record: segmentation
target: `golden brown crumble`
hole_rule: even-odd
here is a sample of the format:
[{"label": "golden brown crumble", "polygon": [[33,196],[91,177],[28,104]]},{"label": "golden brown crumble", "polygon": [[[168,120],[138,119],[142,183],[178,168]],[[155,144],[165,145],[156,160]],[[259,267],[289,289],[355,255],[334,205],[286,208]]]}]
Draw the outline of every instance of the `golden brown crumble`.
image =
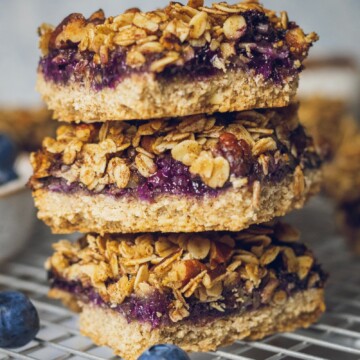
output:
[{"label": "golden brown crumble", "polygon": [[[119,48],[126,50],[126,62],[128,66],[136,68],[144,64],[150,55],[160,54],[161,56],[151,60],[150,72],[162,72],[167,65],[175,64],[179,66],[194,57],[196,48],[207,46],[213,51],[220,49],[221,56],[214,57],[213,66],[219,69],[225,69],[230,57],[235,53],[235,41],[239,40],[244,34],[247,26],[246,21],[242,14],[247,11],[254,10],[265,14],[269,19],[271,25],[278,29],[286,30],[286,41],[291,52],[299,59],[305,58],[312,43],[317,40],[317,35],[313,33],[307,35],[298,27],[288,27],[288,18],[286,12],[282,12],[278,17],[274,11],[266,9],[256,1],[246,1],[231,5],[225,2],[215,3],[210,7],[203,6],[203,1],[190,0],[186,6],[176,2],[172,2],[164,9],[148,12],[143,12],[133,7],[122,14],[106,18],[102,10],[97,11],[89,19],[85,19],[81,14],[74,13],[67,17],[55,28],[47,24],[42,25],[39,30],[40,40],[40,48],[44,56],[53,49],[59,49],[66,48],[69,43],[77,43],[80,51],[90,51],[95,53],[93,61],[97,64],[107,64],[109,57],[109,52]],[[283,44],[274,44],[279,47]]]},{"label": "golden brown crumble", "polygon": [[[48,260],[46,266],[55,276],[70,281],[80,281],[84,287],[93,287],[105,301],[115,306],[121,304],[131,293],[143,298],[156,289],[161,292],[171,291],[174,297],[169,314],[171,321],[176,322],[189,316],[189,299],[194,297],[201,302],[206,302],[220,311],[224,311],[224,305],[221,300],[224,291],[243,281],[246,289],[250,294],[254,289],[262,288],[262,303],[286,301],[286,293],[280,289],[276,271],[270,265],[280,257],[285,265],[285,272],[294,274],[300,281],[309,277],[307,286],[310,288],[316,285],[316,273],[310,273],[315,261],[312,253],[306,249],[298,257],[293,248],[295,229],[285,224],[269,224],[255,225],[239,233],[204,233],[108,235],[103,236],[87,235],[75,243],[64,240],[54,244],[55,253]],[[280,237],[282,242],[273,241]]]},{"label": "golden brown crumble", "polygon": [[[222,134],[230,134],[234,135],[237,141],[242,140],[248,144],[254,158],[267,176],[270,158],[290,164],[290,153],[297,159],[296,146],[290,141],[290,133],[298,127],[298,119],[293,107],[283,110],[247,111],[234,113],[231,120],[224,118],[228,115],[217,114],[213,115],[198,115],[175,119],[165,119],[149,121],[140,125],[128,122],[107,122],[101,125],[97,124],[63,125],[58,129],[56,139],[46,137],[43,142],[43,150],[32,155],[31,159],[34,170],[32,184],[34,188],[42,187],[41,183],[35,180],[52,176],[64,179],[70,184],[75,182],[83,184],[87,189],[97,192],[102,191],[106,185],[115,185],[121,189],[135,186],[131,170],[137,170],[145,179],[157,171],[155,157],[167,153],[188,167],[191,174],[198,175],[205,184],[214,189],[223,187],[227,181],[237,188],[248,185],[248,178],[230,175],[230,162],[215,150]],[[299,165],[296,171],[296,189],[300,195],[304,187],[304,178],[302,169]]]}]

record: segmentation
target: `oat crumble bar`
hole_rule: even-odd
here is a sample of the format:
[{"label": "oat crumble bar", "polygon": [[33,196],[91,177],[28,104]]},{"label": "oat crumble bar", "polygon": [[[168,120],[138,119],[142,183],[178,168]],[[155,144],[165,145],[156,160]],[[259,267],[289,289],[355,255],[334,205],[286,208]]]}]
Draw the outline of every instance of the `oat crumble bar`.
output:
[{"label": "oat crumble bar", "polygon": [[55,252],[47,262],[51,287],[50,296],[61,299],[72,308],[80,311],[80,329],[99,345],[109,345],[118,354],[129,360],[135,359],[146,348],[156,343],[174,343],[190,351],[208,351],[241,338],[261,338],[276,331],[287,331],[308,325],[317,319],[324,310],[323,289],[326,276],[310,251],[298,242],[299,232],[287,224],[271,223],[251,227],[244,231],[235,233],[223,232],[176,234],[94,235],[86,235],[77,242],[60,241],[54,245]]},{"label": "oat crumble bar", "polygon": [[195,116],[139,122],[112,122],[63,126],[58,129],[57,138],[45,138],[42,150],[32,155],[34,174],[30,182],[39,211],[39,216],[57,232],[110,232],[175,231],[186,232],[210,230],[240,230],[252,224],[270,220],[302,205],[309,195],[315,192],[319,183],[320,160],[314,149],[311,139],[307,137],[298,121],[296,104],[287,108],[245,111],[234,113]]},{"label": "oat crumble bar", "polygon": [[55,117],[65,121],[86,122],[159,118],[205,113],[237,111],[255,108],[287,106],[294,97],[298,84],[298,76],[310,48],[318,36],[314,33],[306,34],[283,12],[279,15],[265,8],[256,1],[246,1],[231,5],[225,2],[215,3],[210,7],[203,6],[203,1],[189,1],[188,5],[172,2],[166,8],[145,13],[133,8],[120,15],[106,18],[102,10],[97,11],[87,19],[79,13],[70,14],[56,27],[45,24],[39,28],[41,56],[38,69],[38,88],[49,108],[55,111]]}]

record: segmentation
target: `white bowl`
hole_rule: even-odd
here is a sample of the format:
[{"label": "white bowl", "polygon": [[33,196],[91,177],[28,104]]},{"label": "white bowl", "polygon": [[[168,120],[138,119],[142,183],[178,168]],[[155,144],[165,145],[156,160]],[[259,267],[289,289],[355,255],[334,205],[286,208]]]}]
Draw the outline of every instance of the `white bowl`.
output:
[{"label": "white bowl", "polygon": [[31,235],[36,218],[35,211],[30,189],[26,188],[26,184],[31,174],[31,168],[27,154],[19,156],[15,164],[15,169],[18,175],[18,179],[12,181],[0,187],[0,261],[9,258],[19,252]]}]

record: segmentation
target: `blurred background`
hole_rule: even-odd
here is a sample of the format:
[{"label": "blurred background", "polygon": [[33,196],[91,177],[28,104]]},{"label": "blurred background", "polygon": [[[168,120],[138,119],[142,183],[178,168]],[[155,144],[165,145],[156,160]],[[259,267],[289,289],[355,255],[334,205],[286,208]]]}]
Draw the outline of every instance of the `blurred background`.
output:
[{"label": "blurred background", "polygon": [[[0,104],[13,105],[30,105],[40,103],[40,98],[34,90],[37,63],[39,55],[36,28],[43,22],[57,24],[67,15],[72,12],[81,12],[87,16],[100,7],[104,9],[107,15],[117,14],[129,7],[138,7],[147,10],[166,5],[167,0],[134,0],[130,1],[118,0],[63,0],[59,1],[39,0],[0,0],[0,40],[2,45],[0,49]],[[312,50],[311,58],[338,57],[347,57],[356,64],[360,64],[360,47],[358,43],[360,36],[360,0],[263,0],[264,5],[270,8],[278,10],[288,10],[290,19],[295,19],[307,32],[315,31],[319,34],[321,39]],[[340,81],[332,80],[337,91],[344,91],[342,88],[338,89]],[[209,5],[212,1],[206,1]]]}]

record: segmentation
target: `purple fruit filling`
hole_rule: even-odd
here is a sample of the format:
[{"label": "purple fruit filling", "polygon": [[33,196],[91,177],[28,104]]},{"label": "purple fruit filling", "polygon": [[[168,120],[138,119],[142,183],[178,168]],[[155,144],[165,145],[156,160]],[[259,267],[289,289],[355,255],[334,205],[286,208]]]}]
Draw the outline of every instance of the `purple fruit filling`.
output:
[{"label": "purple fruit filling", "polygon": [[[243,69],[247,71],[252,71],[263,76],[265,80],[270,80],[280,84],[284,79],[296,75],[302,69],[293,65],[297,59],[290,51],[284,40],[286,32],[281,29],[274,29],[266,15],[261,12],[252,10],[242,13],[246,20],[247,27],[246,33],[237,42],[235,47],[236,53],[231,60],[229,69]],[[120,48],[109,53],[108,63],[100,65],[93,62],[94,53],[89,51],[79,52],[77,44],[69,43],[67,48],[50,50],[49,54],[40,59],[39,68],[46,80],[61,84],[66,84],[73,81],[83,83],[85,79],[89,80],[93,89],[100,90],[107,87],[113,88],[125,78],[134,73],[140,73],[147,72],[151,63],[164,55],[160,54],[148,55],[145,64],[137,68],[132,68],[126,64],[126,52]],[[195,48],[195,56],[180,66],[174,65],[166,67],[164,71],[157,75],[159,80],[165,80],[177,76],[184,80],[203,79],[221,72],[211,64],[215,56],[221,56],[220,50],[213,51],[207,46]],[[279,47],[273,45],[282,41],[283,45]],[[289,27],[296,27],[295,23],[290,23]]]},{"label": "purple fruit filling", "polygon": [[[137,171],[134,176],[137,180],[137,185],[131,188],[121,189],[113,185],[108,185],[99,193],[109,195],[115,197],[120,197],[128,195],[136,196],[142,200],[152,201],[156,196],[164,194],[195,196],[216,196],[220,190],[214,190],[203,183],[199,177],[194,177],[190,172],[188,167],[173,159],[170,155],[167,155],[156,158],[157,171],[153,175],[148,178],[142,177]],[[84,191],[88,194],[95,194],[80,183],[76,182],[69,184],[64,179],[53,177],[49,177],[42,180],[42,184],[50,190],[56,192],[75,193],[79,191]]]},{"label": "purple fruit filling", "polygon": [[138,186],[137,193],[140,199],[150,200],[161,194],[166,194],[198,196],[202,196],[207,195],[214,196],[219,192],[209,187],[202,182],[200,178],[192,176],[188,167],[184,165],[181,162],[174,160],[170,155],[166,156],[157,158],[156,163],[158,168],[155,174],[146,179]]},{"label": "purple fruit filling", "polygon": [[57,277],[53,274],[49,272],[49,276],[51,287],[65,291],[74,295],[81,301],[106,308],[110,307],[114,310],[119,312],[126,318],[129,323],[132,321],[138,321],[142,323],[149,323],[153,328],[157,328],[160,324],[169,322],[168,313],[168,308],[171,300],[169,296],[158,291],[155,291],[147,297],[141,298],[134,295],[129,297],[120,305],[114,306],[104,301],[94,288],[90,287],[84,287],[80,282],[74,281],[68,281]]},{"label": "purple fruit filling", "polygon": [[[200,197],[205,196],[216,196],[223,190],[225,190],[231,186],[230,182],[226,183],[222,189],[213,189],[204,184],[200,178],[191,174],[188,167],[175,160],[169,155],[157,157],[156,162],[158,169],[154,174],[148,178],[143,177],[137,172],[135,176],[138,180],[137,186],[130,188],[121,189],[114,185],[108,185],[98,193],[87,189],[84,185],[78,182],[69,183],[64,179],[51,176],[40,180],[43,186],[54,192],[75,193],[79,191],[83,191],[90,195],[93,194],[104,194],[117,198],[128,195],[137,197],[142,200],[150,201],[163,194],[180,195]],[[257,179],[263,182],[272,183],[280,182],[287,175],[293,171],[292,167],[281,162],[270,161],[269,172],[266,176],[262,173],[262,168],[256,163],[251,164],[243,176],[249,176],[250,182]],[[242,160],[234,160],[231,164],[235,171],[241,167]]]}]

